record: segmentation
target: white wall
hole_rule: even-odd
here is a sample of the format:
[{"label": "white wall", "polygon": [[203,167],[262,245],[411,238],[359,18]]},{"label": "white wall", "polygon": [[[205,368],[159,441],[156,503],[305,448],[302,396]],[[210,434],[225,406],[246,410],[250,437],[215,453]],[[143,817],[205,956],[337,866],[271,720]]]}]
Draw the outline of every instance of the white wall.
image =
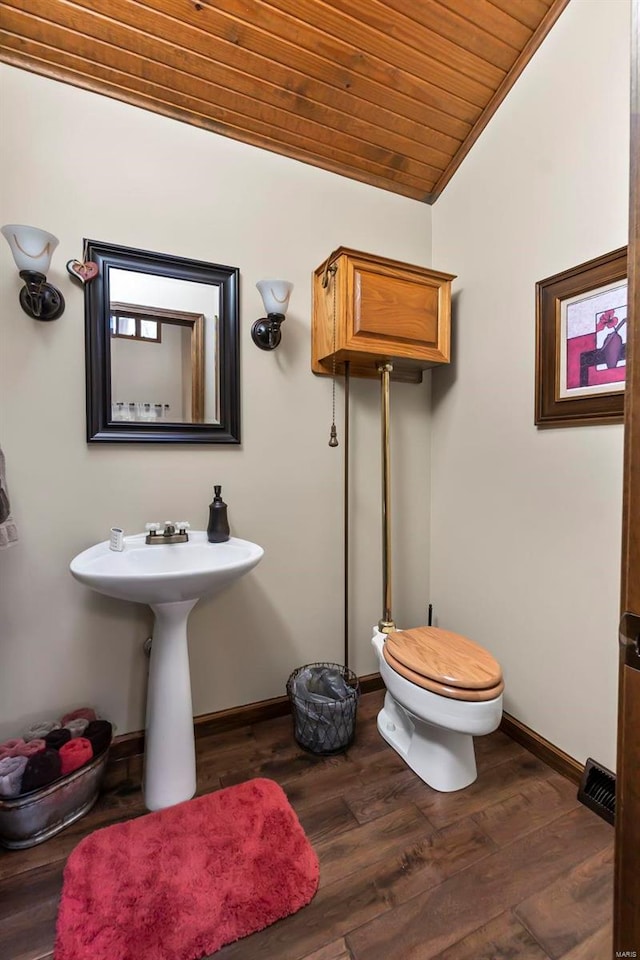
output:
[{"label": "white wall", "polygon": [[[314,659],[342,659],[341,448],[328,448],[332,386],[310,372],[310,279],[312,271],[340,244],[428,266],[430,259],[430,210],[426,206],[108,99],[2,65],[3,152],[0,169],[0,222],[30,223],[53,231],[60,239],[49,278],[61,288],[68,304],[64,316],[49,325],[29,319],[18,306],[19,279],[5,243],[0,250],[0,440],[7,458],[9,488],[21,542],[0,555],[0,738],[33,721],[87,701],[117,723],[120,733],[142,728],[146,662],[141,646],[152,625],[147,608],[99,597],[73,580],[66,567],[75,553],[104,538],[113,524],[138,532],[147,520],[188,519],[194,528],[205,526],[214,483],[222,483],[233,534],[258,541],[267,550],[261,566],[214,601],[201,601],[190,618],[194,711],[199,714],[282,694],[291,669]],[[242,446],[166,446],[85,444],[83,294],[65,273],[65,261],[81,257],[83,237],[241,267]],[[429,403],[428,384],[394,387],[396,537],[404,542],[396,552],[395,614],[401,623],[423,622],[428,586]],[[353,665],[361,675],[376,668],[369,642],[370,626],[381,615],[378,398],[376,384],[360,381],[353,388],[354,528]],[[279,350],[260,352],[250,340],[250,323],[263,314],[255,281],[277,274],[296,283]]]},{"label": "white wall", "polygon": [[453,365],[433,373],[432,494],[432,593],[440,624],[470,635],[493,651],[503,664],[506,680],[505,709],[578,760],[593,756],[613,769],[615,763],[618,595],[620,562],[622,425],[540,430],[534,426],[535,282],[627,243],[630,7],[627,0],[573,0],[433,208],[434,267],[456,272]]}]

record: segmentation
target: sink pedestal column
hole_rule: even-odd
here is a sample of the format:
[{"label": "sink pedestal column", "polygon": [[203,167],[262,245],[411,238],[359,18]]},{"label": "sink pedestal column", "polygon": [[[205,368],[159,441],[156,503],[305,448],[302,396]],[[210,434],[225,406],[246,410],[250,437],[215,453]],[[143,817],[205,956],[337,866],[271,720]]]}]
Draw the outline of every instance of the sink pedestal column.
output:
[{"label": "sink pedestal column", "polygon": [[196,790],[195,748],[190,673],[187,639],[187,619],[197,600],[151,604],[155,617],[148,678],[143,786],[145,805],[152,812],[192,798]]}]

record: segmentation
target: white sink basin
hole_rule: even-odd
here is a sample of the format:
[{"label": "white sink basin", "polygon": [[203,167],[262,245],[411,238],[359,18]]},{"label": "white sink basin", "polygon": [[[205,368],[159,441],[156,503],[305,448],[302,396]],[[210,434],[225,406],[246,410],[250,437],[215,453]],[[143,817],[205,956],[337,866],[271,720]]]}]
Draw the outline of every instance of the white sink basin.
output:
[{"label": "white sink basin", "polygon": [[156,810],[190,799],[196,791],[196,764],[187,633],[187,618],[200,597],[217,593],[234,580],[251,570],[262,558],[264,550],[256,544],[235,538],[219,544],[209,544],[205,531],[189,531],[189,542],[174,544],[145,544],[145,533],[126,537],[124,551],[111,551],[108,540],[87,549],[72,560],[69,570],[76,579],[100,593],[116,598],[150,605],[155,615],[147,691],[146,728],[143,785],[146,807]]},{"label": "white sink basin", "polygon": [[105,541],[87,549],[72,560],[69,570],[76,579],[100,593],[119,599],[148,604],[154,604],[198,599],[216,593],[258,564],[264,552],[261,547],[249,541],[233,538],[223,543],[213,544],[208,542],[206,531],[190,531],[188,543],[151,545],[145,544],[145,533],[126,537],[124,552],[110,550],[109,541]]}]

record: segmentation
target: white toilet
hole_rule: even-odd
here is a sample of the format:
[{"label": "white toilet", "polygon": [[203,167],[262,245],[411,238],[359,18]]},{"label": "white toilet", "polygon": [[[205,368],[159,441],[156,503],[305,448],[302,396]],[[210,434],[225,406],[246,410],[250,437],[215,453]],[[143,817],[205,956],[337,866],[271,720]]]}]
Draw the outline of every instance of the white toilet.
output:
[{"label": "white toilet", "polygon": [[504,687],[500,665],[486,650],[464,637],[439,628],[424,627],[384,634],[374,627],[372,643],[378,654],[381,675],[387,690],[383,707],[377,718],[378,731],[418,776],[434,789],[444,792],[456,791],[470,785],[477,777],[473,737],[493,732],[499,726],[502,715],[502,694]]}]

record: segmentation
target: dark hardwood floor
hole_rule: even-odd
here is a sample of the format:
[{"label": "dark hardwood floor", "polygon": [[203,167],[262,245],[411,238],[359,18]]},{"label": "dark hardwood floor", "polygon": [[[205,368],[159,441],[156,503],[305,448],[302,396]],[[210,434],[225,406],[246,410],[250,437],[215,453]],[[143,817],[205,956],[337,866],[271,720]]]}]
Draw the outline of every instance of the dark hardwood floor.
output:
[{"label": "dark hardwood floor", "polygon": [[[324,759],[304,753],[293,741],[290,718],[286,717],[198,740],[199,795],[257,776],[271,777],[283,786],[318,854],[321,866],[320,889],[311,904],[295,915],[217,952],[217,960],[532,960],[611,960],[613,828],[576,801],[576,787],[500,731],[475,741],[480,778],[469,789],[451,794],[438,794],[421,782],[380,737],[374,722],[383,694],[371,692],[361,698],[356,742],[346,755]],[[145,813],[140,791],[141,760],[137,757],[121,761],[110,770],[104,793],[92,813],[53,839],[31,850],[0,853],[0,957],[4,960],[48,960],[52,955],[55,921],[65,859],[79,840],[93,829]]]}]

